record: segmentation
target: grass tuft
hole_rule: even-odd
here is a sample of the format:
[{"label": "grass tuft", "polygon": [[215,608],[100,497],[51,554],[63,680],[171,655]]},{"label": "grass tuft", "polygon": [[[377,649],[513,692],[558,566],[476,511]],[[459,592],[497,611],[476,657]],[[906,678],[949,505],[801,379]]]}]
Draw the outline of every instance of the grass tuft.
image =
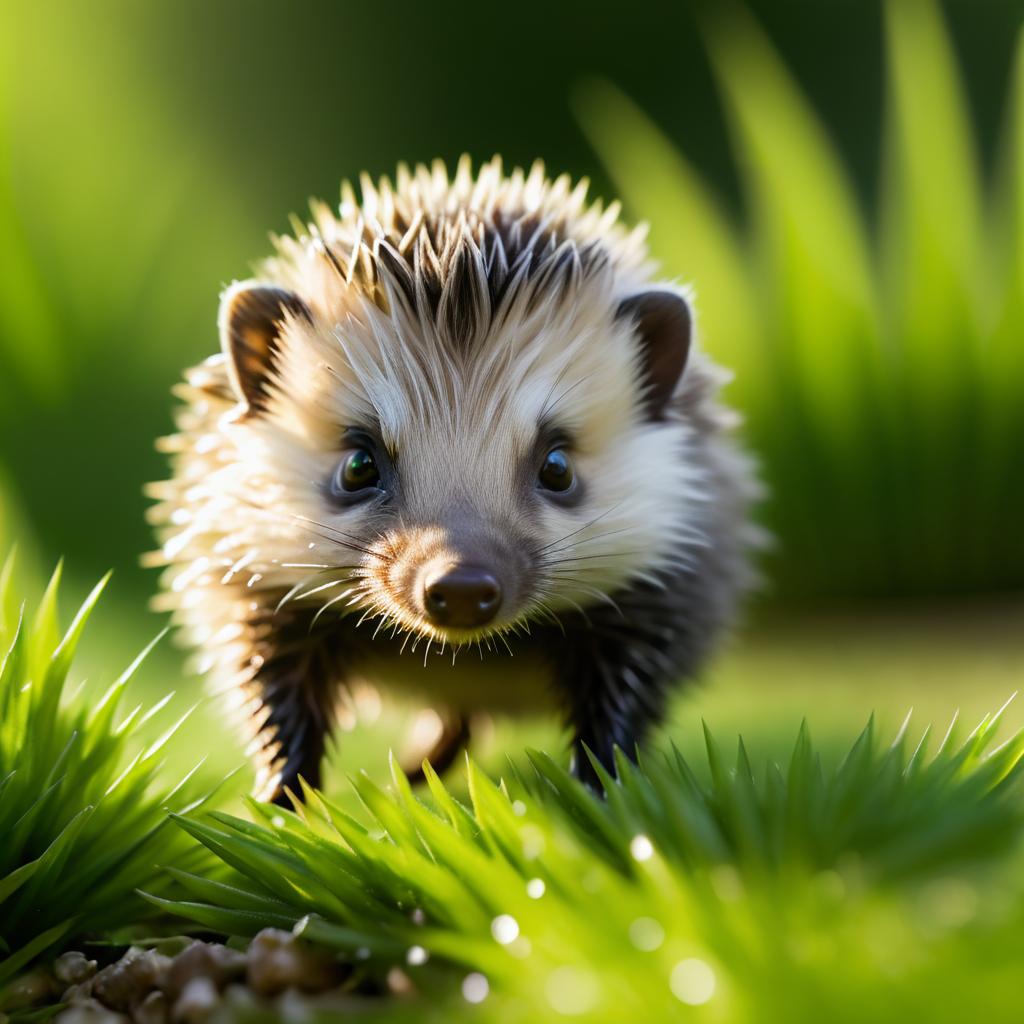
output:
[{"label": "grass tuft", "polygon": [[59,627],[57,603],[62,571],[58,566],[34,614],[18,603],[13,589],[14,559],[8,558],[0,575],[0,957],[0,988],[33,959],[78,937],[138,923],[148,906],[134,895],[140,885],[163,891],[171,881],[154,867],[155,859],[200,863],[200,854],[180,831],[169,826],[165,809],[192,810],[206,801],[193,772],[170,788],[158,782],[162,749],[173,731],[146,747],[143,737],[147,721],[164,702],[144,713],[141,704],[124,714],[120,703],[146,651],[96,700],[88,699],[81,686],[69,689],[68,680],[77,645],[108,580],[104,577],[88,596],[63,634]]},{"label": "grass tuft", "polygon": [[[306,804],[294,813],[250,802],[251,821],[226,813],[176,815],[179,827],[221,859],[230,873],[215,881],[175,869],[176,896],[148,894],[152,903],[209,929],[244,938],[267,926],[289,927],[351,963],[356,974],[387,984],[399,968],[427,998],[416,1004],[417,1019],[449,1019],[486,990],[473,1019],[497,1021],[679,1019],[688,1006],[711,1021],[963,1019],[983,985],[993,1014],[1016,1005],[1015,965],[1024,949],[1024,897],[1016,848],[1024,831],[1024,739],[1019,735],[992,749],[998,713],[958,741],[955,727],[936,745],[928,732],[911,744],[906,726],[892,742],[882,743],[871,721],[835,768],[826,768],[804,725],[787,763],[753,767],[742,744],[728,760],[708,728],[703,763],[691,765],[676,749],[635,766],[623,756],[602,800],[584,788],[548,755],[533,751],[498,784],[467,760],[468,804],[455,797],[428,768],[428,795],[416,794],[393,762],[391,786],[383,788],[361,774],[350,780],[363,812],[354,816],[321,793],[306,790]],[[1002,868],[991,866],[998,854],[1009,854]]]}]

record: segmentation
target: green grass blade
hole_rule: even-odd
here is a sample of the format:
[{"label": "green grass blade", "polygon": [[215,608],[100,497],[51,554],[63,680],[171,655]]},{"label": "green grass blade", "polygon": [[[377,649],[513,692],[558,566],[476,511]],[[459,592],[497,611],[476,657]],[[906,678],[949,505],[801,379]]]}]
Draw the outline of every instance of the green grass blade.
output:
[{"label": "green grass blade", "polygon": [[718,202],[698,175],[653,124],[628,98],[607,81],[592,80],[582,83],[574,93],[574,109],[586,134],[613,177],[618,191],[633,214],[650,222],[650,246],[655,257],[662,262],[666,273],[694,286],[696,292],[700,332],[709,351],[726,365],[751,367],[749,375],[736,380],[731,390],[741,408],[750,408],[752,402],[745,397],[755,385],[756,365],[768,366],[754,340],[757,336],[758,305],[745,268],[746,256],[739,238]]}]

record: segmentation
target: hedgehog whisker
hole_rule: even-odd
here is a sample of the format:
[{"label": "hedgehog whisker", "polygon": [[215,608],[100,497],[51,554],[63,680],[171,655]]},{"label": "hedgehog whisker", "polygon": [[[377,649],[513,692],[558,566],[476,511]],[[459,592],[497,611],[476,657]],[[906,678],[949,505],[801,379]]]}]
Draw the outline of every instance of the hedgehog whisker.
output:
[{"label": "hedgehog whisker", "polygon": [[301,580],[286,592],[280,600],[274,610],[275,616],[285,605],[285,604],[298,594],[303,588],[309,584],[308,577]]},{"label": "hedgehog whisker", "polygon": [[[279,522],[294,522],[307,532],[322,539],[359,553],[386,561],[393,561],[393,556],[369,548],[357,537],[330,525],[300,514],[289,512],[286,517],[251,500],[239,496],[238,501]],[[381,533],[374,539],[387,540]]]},{"label": "hedgehog whisker", "polygon": [[[275,616],[289,601],[302,599],[333,587],[350,582],[353,576],[358,577],[358,566],[348,567],[339,565],[338,570],[349,570],[349,575],[341,578],[327,581],[301,593],[303,587],[307,586],[314,580],[309,577],[304,578],[294,585],[280,600],[274,610]],[[322,575],[323,571],[313,574],[313,578]]]},{"label": "hedgehog whisker", "polygon": [[644,553],[638,551],[620,550],[619,551],[605,552],[590,555],[562,557],[551,560],[546,559],[542,559],[540,563],[541,567],[545,569],[556,567],[573,562],[598,559],[612,559],[616,558],[637,556]]},{"label": "hedgehog whisker", "polygon": [[310,590],[304,592],[295,596],[296,600],[307,598],[321,592],[346,583],[350,581],[344,579],[336,579],[320,585]]},{"label": "hedgehog whisker", "polygon": [[367,549],[357,546],[329,534],[305,525],[299,524],[299,528],[304,530],[307,533],[339,546],[348,550],[363,554],[368,554]]},{"label": "hedgehog whisker", "polygon": [[624,616],[621,608],[613,598],[605,592],[595,587],[589,585],[580,580],[576,577],[566,576],[559,576],[560,582],[571,584],[573,589],[597,598],[607,603],[620,615]]},{"label": "hedgehog whisker", "polygon": [[592,625],[590,618],[585,610],[581,605],[566,594],[559,594],[558,597],[573,606],[579,613],[588,626]]},{"label": "hedgehog whisker", "polygon": [[[378,557],[375,553],[364,547],[358,546],[350,542],[302,523],[297,517],[293,516],[299,529],[311,535],[357,553]],[[289,522],[285,518],[275,515],[267,510],[254,506],[260,511],[279,522]]]},{"label": "hedgehog whisker", "polygon": [[595,535],[564,544],[550,552],[544,557],[557,556],[563,551],[578,548],[612,536],[626,532],[631,532],[631,528],[624,527],[618,529],[606,531]]},{"label": "hedgehog whisker", "polygon": [[[564,624],[554,612],[547,605],[542,599],[536,599],[534,606],[535,610],[543,615],[557,626],[560,630],[563,636],[568,636]],[[533,609],[531,609],[529,614],[533,614]]]},{"label": "hedgehog whisker", "polygon": [[352,550],[356,550],[372,557],[381,558],[387,561],[393,560],[392,558],[363,545],[360,538],[327,524],[297,513],[289,513],[294,519],[334,533],[348,541],[348,545]]},{"label": "hedgehog whisker", "polygon": [[310,632],[323,614],[333,605],[343,600],[351,594],[353,590],[348,590],[324,603],[317,611],[313,617],[310,624]]},{"label": "hedgehog whisker", "polygon": [[550,405],[545,407],[539,419],[543,422],[558,406],[570,393],[593,376],[593,374],[587,374],[579,379],[563,391]]},{"label": "hedgehog whisker", "polygon": [[553,393],[572,366],[572,362],[567,362],[558,373],[545,396],[541,412],[537,418],[538,422],[543,423],[547,418],[551,406],[549,405]]},{"label": "hedgehog whisker", "polygon": [[576,529],[551,542],[536,549],[535,554],[539,555],[561,544],[589,528],[618,509],[622,503],[620,502],[613,506]]}]

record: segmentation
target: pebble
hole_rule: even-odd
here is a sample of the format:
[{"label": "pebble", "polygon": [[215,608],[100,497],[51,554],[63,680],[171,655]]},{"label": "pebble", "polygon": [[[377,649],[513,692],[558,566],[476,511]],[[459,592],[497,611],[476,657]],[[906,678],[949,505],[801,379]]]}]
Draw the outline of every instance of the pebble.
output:
[{"label": "pebble", "polygon": [[[53,1018],[57,1024],[204,1024],[213,1018],[268,1006],[265,999],[274,997],[279,1018],[299,1019],[320,999],[341,1000],[341,1005],[349,1006],[354,996],[338,989],[349,976],[349,968],[334,955],[280,929],[265,929],[252,940],[246,953],[221,944],[188,939],[187,945],[163,943],[159,950],[131,947],[118,961],[97,971],[97,963],[76,950],[62,954],[49,971],[39,968],[19,978],[6,995],[17,994],[19,1007],[60,998],[65,1007]],[[11,1024],[1,1012],[0,1024]]]},{"label": "pebble", "polygon": [[171,963],[170,958],[151,950],[142,950],[132,947],[120,960],[98,972],[93,980],[92,989],[94,997],[107,1007],[120,1011],[128,1011],[135,1005],[141,1003],[151,990],[161,987]]},{"label": "pebble", "polygon": [[43,968],[36,968],[14,980],[3,993],[3,1005],[6,1010],[18,1010],[45,1002],[58,994],[62,986],[57,984],[52,974]]},{"label": "pebble", "polygon": [[79,985],[85,982],[97,973],[97,961],[88,959],[83,953],[76,951],[69,951],[58,957],[54,964],[53,970],[56,978],[66,986]]},{"label": "pebble", "polygon": [[169,1008],[167,996],[162,992],[157,990],[152,992],[136,1007],[132,1016],[136,1024],[166,1024],[169,1017]]},{"label": "pebble", "polygon": [[187,982],[173,1008],[171,1017],[174,1024],[201,1024],[208,1019],[220,1002],[220,995],[216,986],[211,978],[199,976]]},{"label": "pebble", "polygon": [[320,992],[336,986],[344,980],[346,971],[333,955],[304,943],[290,932],[277,929],[263,929],[252,941],[247,954],[247,980],[251,989],[261,995],[276,995],[292,987],[304,992]]},{"label": "pebble", "polygon": [[85,1001],[92,997],[92,979],[89,979],[79,984],[70,986],[62,993],[60,1001],[65,1004]]},{"label": "pebble", "polygon": [[76,1003],[61,1011],[54,1019],[57,1024],[128,1024],[129,1018],[125,1015],[111,1010],[94,999],[88,999]]},{"label": "pebble", "polygon": [[162,987],[172,1002],[176,1001],[189,982],[196,977],[208,978],[220,992],[231,982],[244,979],[248,963],[245,954],[226,946],[196,940],[173,959],[167,972]]}]

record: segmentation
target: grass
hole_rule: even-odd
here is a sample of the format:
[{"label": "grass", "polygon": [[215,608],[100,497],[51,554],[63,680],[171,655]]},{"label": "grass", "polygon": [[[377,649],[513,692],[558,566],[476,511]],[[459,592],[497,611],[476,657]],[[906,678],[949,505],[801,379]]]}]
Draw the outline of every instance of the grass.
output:
[{"label": "grass", "polygon": [[162,765],[162,750],[177,728],[166,729],[155,742],[143,742],[142,735],[166,699],[144,713],[141,704],[124,713],[120,707],[142,655],[95,701],[67,683],[78,642],[107,581],[97,584],[63,635],[58,630],[57,602],[61,573],[58,569],[32,616],[15,599],[13,556],[0,573],[0,850],[0,1009],[5,982],[35,958],[88,933],[103,933],[141,921],[147,907],[133,893],[138,886],[164,887],[165,881],[153,866],[156,857],[200,862],[199,852],[175,830],[168,828],[166,809],[185,810],[204,800],[192,772],[172,783]]},{"label": "grass", "polygon": [[992,750],[996,714],[958,743],[954,731],[911,743],[907,730],[883,744],[870,723],[835,769],[825,770],[806,729],[801,730],[787,764],[753,769],[742,744],[728,763],[709,731],[699,772],[677,752],[648,759],[637,769],[623,759],[603,801],[582,788],[551,757],[535,752],[501,784],[468,763],[469,802],[461,802],[431,773],[428,795],[414,793],[395,765],[388,788],[360,774],[350,782],[363,807],[358,817],[312,791],[299,815],[250,803],[252,820],[222,813],[175,817],[179,825],[234,871],[224,882],[169,869],[183,893],[151,900],[208,929],[245,937],[265,926],[290,927],[353,964],[353,983],[367,976],[396,986],[396,968],[412,981],[421,998],[381,1008],[408,1019],[555,1020],[574,1015],[592,1021],[683,1019],[685,1010],[704,1020],[963,1020],[984,991],[988,1019],[1009,1019],[1017,1008],[1016,966],[1024,946],[1024,895],[1019,882],[1024,740],[1018,735]]},{"label": "grass", "polygon": [[[749,640],[719,661],[712,686],[683,695],[660,745],[647,751],[641,771],[626,766],[604,802],[582,791],[549,756],[533,753],[502,764],[500,750],[519,750],[528,735],[555,751],[560,741],[551,727],[504,727],[480,748],[485,762],[412,794],[399,772],[331,779],[328,797],[311,796],[303,817],[252,804],[232,814],[188,812],[189,796],[169,792],[185,768],[180,753],[162,767],[148,750],[158,722],[135,710],[119,730],[109,700],[96,706],[88,689],[64,693],[67,664],[99,595],[91,595],[63,641],[57,635],[54,580],[4,665],[0,695],[0,767],[16,762],[16,773],[0,796],[0,829],[41,803],[53,812],[19,853],[8,843],[0,854],[0,930],[9,948],[0,969],[10,974],[45,951],[134,926],[192,928],[243,937],[266,925],[293,928],[353,964],[352,988],[403,989],[408,978],[417,994],[391,998],[350,996],[366,1019],[503,1021],[693,1017],[713,1021],[963,1020],[983,1001],[988,1020],[1014,1019],[1024,934],[1020,736],[995,749],[993,718],[963,741],[939,731],[919,747],[907,730],[891,745],[894,708],[916,692],[927,717],[943,714],[959,692],[973,706],[1011,688],[1021,669],[1016,610],[958,606],[920,618],[894,609],[796,622],[762,620]],[[381,747],[400,738],[394,714],[341,741],[344,766],[381,769]],[[693,724],[701,712],[713,717],[721,737],[741,727],[750,741],[727,759],[708,730],[697,744]],[[219,750],[222,722],[208,713],[205,729],[186,723],[188,746]],[[849,717],[877,700],[885,713],[850,747]],[[19,619],[9,565],[2,589],[5,648]],[[796,744],[779,739],[811,705],[825,742],[800,729]],[[106,642],[86,658],[93,672],[108,658]],[[96,772],[86,768],[89,750],[110,752]],[[1013,725],[1022,717],[1012,704],[995,718]],[[180,811],[169,826],[163,807]]]},{"label": "grass", "polygon": [[937,2],[904,0],[885,5],[888,100],[877,214],[865,212],[825,128],[757,25],[737,8],[706,21],[707,49],[722,92],[745,196],[745,217],[739,228],[709,184],[632,103],[608,83],[594,81],[580,90],[576,105],[580,121],[634,215],[650,220],[652,248],[668,272],[695,284],[703,338],[709,351],[737,373],[730,396],[746,415],[748,441],[761,458],[772,495],[765,513],[781,542],[768,573],[785,596],[859,597],[981,590],[1017,586],[1024,575],[1024,547],[1008,543],[1024,513],[1024,489],[1015,442],[1024,428],[1018,385],[1024,374],[1024,96],[1024,34],[1018,44],[996,179],[986,187],[978,169],[965,95]]}]

